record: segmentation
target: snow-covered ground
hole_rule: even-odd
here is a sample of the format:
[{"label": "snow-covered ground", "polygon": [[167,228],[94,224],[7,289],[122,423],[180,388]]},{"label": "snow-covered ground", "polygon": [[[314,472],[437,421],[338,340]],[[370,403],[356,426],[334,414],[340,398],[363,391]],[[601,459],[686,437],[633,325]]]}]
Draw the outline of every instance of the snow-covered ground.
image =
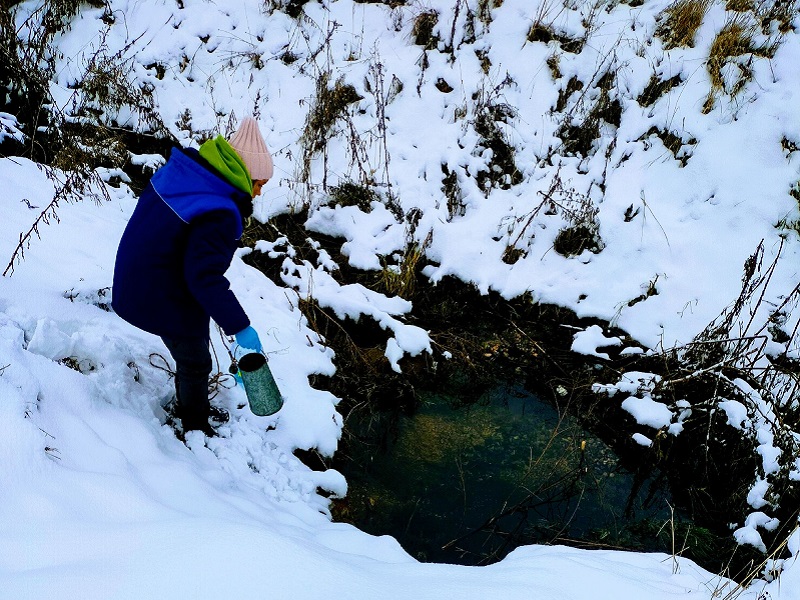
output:
[{"label": "snow-covered ground", "polygon": [[[353,207],[322,207],[322,189],[303,186],[301,136],[320,73],[353,85],[363,98],[349,118],[363,145],[354,161],[347,127],[330,141],[326,160],[313,157],[311,182],[358,180],[360,167],[391,191],[404,212],[421,209],[415,240],[430,238],[428,276],[434,281],[451,274],[510,297],[522,293],[614,322],[648,349],[689,341],[739,295],[743,263],[764,239],[764,265],[782,251],[761,307],[778,306],[797,283],[798,233],[775,228],[778,222],[798,220],[798,206],[787,191],[800,179],[796,109],[800,101],[800,39],[788,32],[773,58],[747,63],[754,79],[734,99],[722,95],[708,115],[701,111],[710,87],[704,62],[715,34],[730,18],[721,3],[712,4],[693,48],[664,49],[652,33],[665,0],[649,0],[639,7],[610,4],[593,14],[588,43],[578,55],[560,51],[557,43],[525,42],[537,14],[564,35],[582,36],[590,5],[559,11],[554,3],[506,0],[484,21],[472,17],[484,3],[454,3],[434,0],[397,8],[342,0],[304,5],[305,17],[296,20],[252,0],[224,3],[111,0],[112,27],[104,38],[103,9],[85,8],[61,39],[54,98],[67,107],[90,53],[104,42],[110,55],[124,48],[133,81],[151,83],[158,112],[182,143],[196,143],[196,132],[225,131],[229,117],[256,112],[275,159],[277,176],[265,188],[255,214],[263,220],[305,204],[311,207],[308,229],[341,236],[354,266],[380,269],[380,258],[402,250],[409,227],[378,202],[368,215]],[[250,415],[241,388],[223,388],[215,400],[234,414],[217,439],[191,434],[185,445],[176,439],[160,408],[173,387],[156,354],[167,355],[159,339],[134,329],[107,310],[116,244],[136,201],[126,185],[108,189],[110,200],[62,203],[48,225],[42,225],[12,273],[0,279],[0,598],[397,598],[712,598],[734,591],[731,583],[685,560],[663,555],[537,547],[519,548],[499,564],[478,568],[416,563],[389,537],[374,537],[328,519],[326,493],[345,494],[347,484],[338,472],[312,472],[291,453],[298,448],[334,453],[342,425],[335,398],[308,386],[310,373],[332,373],[332,356],[298,311],[298,299],[310,294],[339,313],[372,317],[392,334],[386,354],[396,367],[402,354],[428,351],[426,333],[402,322],[409,303],[335,282],[324,254],[316,264],[295,264],[287,252],[283,281],[274,283],[236,258],[229,273],[232,286],[262,336],[287,403],[275,417]],[[0,267],[10,260],[20,237],[54,196],[53,183],[38,166],[22,158],[0,158],[3,216],[0,228]],[[601,93],[597,80],[612,71],[622,114],[618,127],[605,123],[589,157],[562,156],[555,133],[566,114],[578,120]],[[512,146],[521,181],[514,186],[480,190],[474,178],[492,160],[471,123],[486,104],[513,106],[513,115],[498,125]],[[556,235],[569,221],[565,211],[539,208],[547,191],[562,206],[580,196],[595,209],[603,250],[567,258],[551,249]],[[791,560],[778,582],[754,584],[739,597],[800,598],[800,569]],[[411,42],[414,19],[425,10],[439,10],[440,50],[426,52]],[[636,102],[653,73],[666,80],[680,73],[683,83],[644,108]],[[453,215],[442,195],[443,165],[458,176],[462,208]],[[687,141],[684,167],[649,130],[670,130]],[[575,351],[593,354],[610,340],[595,327],[576,337]],[[550,111],[571,76],[586,82],[558,114]],[[757,528],[774,526],[765,515],[740,524],[741,541],[757,543]],[[659,418],[645,394],[631,410],[644,423]],[[0,114],[1,135],[19,136],[12,116]],[[500,260],[509,242],[524,253],[513,265]],[[115,115],[121,124],[142,128],[134,112]],[[228,367],[226,349],[214,335],[221,372]],[[765,471],[778,459],[763,439]],[[283,252],[286,247],[261,243],[255,251]],[[794,556],[800,549],[797,533],[788,544]],[[767,494],[754,494],[753,509]]]},{"label": "snow-covered ground", "polygon": [[[173,391],[167,374],[150,364],[150,353],[167,354],[157,338],[135,330],[98,305],[108,301],[97,293],[110,285],[116,244],[136,199],[121,191],[108,203],[63,204],[59,212],[60,222],[44,229],[12,276],[0,279],[0,446],[3,481],[0,493],[0,597],[12,600],[44,599],[273,598],[292,600],[329,598],[486,598],[498,595],[508,598],[710,598],[713,590],[731,584],[685,560],[659,554],[583,551],[560,547],[530,547],[517,550],[500,564],[479,568],[416,563],[391,537],[373,537],[345,524],[331,523],[317,487],[343,494],[346,486],[337,472],[312,473],[291,454],[294,448],[334,449],[340,425],[333,397],[308,387],[307,374],[331,370],[330,355],[307,339],[316,340],[286,292],[236,258],[230,274],[233,286],[266,338],[276,376],[288,400],[276,417],[257,417],[238,407],[246,401],[242,388],[224,389],[214,401],[231,410],[234,418],[213,440],[192,433],[184,446],[165,423],[160,405]],[[52,198],[52,185],[34,164],[17,158],[0,161],[0,175],[8,188],[2,254],[9,257],[17,241],[13,233],[26,228],[38,208]],[[791,570],[784,575],[780,598],[792,598]],[[73,356],[72,368],[58,362]],[[219,357],[227,356],[217,342]]]}]

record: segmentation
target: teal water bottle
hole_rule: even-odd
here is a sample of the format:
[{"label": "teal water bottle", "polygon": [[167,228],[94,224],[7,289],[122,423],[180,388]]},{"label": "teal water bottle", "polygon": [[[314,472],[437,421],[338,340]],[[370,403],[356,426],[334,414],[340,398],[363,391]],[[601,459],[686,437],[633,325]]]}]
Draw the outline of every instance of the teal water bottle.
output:
[{"label": "teal water bottle", "polygon": [[250,352],[237,359],[239,369],[251,412],[258,416],[269,416],[279,411],[283,404],[283,400],[274,378],[269,368],[266,356],[257,352]]}]

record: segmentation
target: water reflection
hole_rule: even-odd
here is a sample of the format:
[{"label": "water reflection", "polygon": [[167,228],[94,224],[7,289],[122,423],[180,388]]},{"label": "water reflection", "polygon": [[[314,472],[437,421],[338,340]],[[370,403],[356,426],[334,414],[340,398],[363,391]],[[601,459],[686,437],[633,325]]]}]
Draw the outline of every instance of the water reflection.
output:
[{"label": "water reflection", "polygon": [[394,535],[407,550],[421,560],[467,564],[484,564],[498,560],[519,545],[534,543],[566,543],[589,546],[637,545],[644,550],[653,542],[652,526],[644,533],[651,541],[632,539],[641,523],[663,523],[671,513],[662,489],[652,481],[638,481],[620,466],[616,455],[598,439],[582,429],[576,420],[558,412],[520,387],[501,386],[467,406],[441,394],[424,394],[419,412],[409,417],[401,417],[384,453],[365,448],[362,456],[354,454],[345,473],[351,486],[345,510],[351,519],[369,533]]}]

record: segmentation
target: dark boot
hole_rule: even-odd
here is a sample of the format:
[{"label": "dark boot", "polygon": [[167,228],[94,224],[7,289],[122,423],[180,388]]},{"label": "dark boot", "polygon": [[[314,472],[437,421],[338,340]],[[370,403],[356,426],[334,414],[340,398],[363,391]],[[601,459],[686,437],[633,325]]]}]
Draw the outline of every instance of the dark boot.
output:
[{"label": "dark boot", "polygon": [[174,417],[180,419],[182,431],[199,430],[211,437],[217,435],[209,424],[210,406],[208,395],[208,379],[213,366],[209,349],[209,340],[205,338],[187,338],[183,339],[162,338],[176,364],[175,377],[176,399],[175,407],[172,412]]},{"label": "dark boot", "polygon": [[174,402],[165,407],[165,411],[167,416],[165,423],[174,430],[176,435],[181,441],[185,441],[185,433],[189,431],[196,430],[202,431],[207,437],[217,437],[217,434],[210,423],[208,416],[199,415],[185,414],[178,403]]}]

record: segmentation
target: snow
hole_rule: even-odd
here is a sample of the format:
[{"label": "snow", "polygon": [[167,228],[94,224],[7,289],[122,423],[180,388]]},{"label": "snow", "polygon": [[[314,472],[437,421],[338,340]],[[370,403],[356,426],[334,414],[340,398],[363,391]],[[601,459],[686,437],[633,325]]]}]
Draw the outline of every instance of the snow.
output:
[{"label": "snow", "polygon": [[[720,2],[713,3],[693,48],[664,49],[652,36],[656,16],[668,0],[649,0],[636,9],[621,3],[601,12],[583,53],[558,53],[560,73],[593,83],[609,67],[616,74],[623,113],[619,128],[605,130],[592,157],[548,156],[557,145],[558,116],[551,113],[560,93],[546,63],[558,45],[524,42],[541,2],[504,0],[489,28],[478,20],[475,40],[457,39],[455,55],[431,51],[426,71],[420,70],[421,49],[409,42],[414,15],[424,6],[451,16],[452,1],[427,0],[408,10],[346,0],[305,3],[301,22],[252,0],[222,3],[110,0],[115,24],[103,38],[103,10],[87,8],[61,37],[53,93],[58,106],[69,107],[89,52],[102,46],[129,59],[132,77],[153,86],[159,114],[180,142],[188,145],[255,110],[275,159],[276,177],[265,186],[254,213],[260,221],[309,206],[308,230],[344,239],[341,252],[355,268],[380,269],[384,259],[429,236],[427,276],[434,284],[450,274],[508,298],[529,292],[535,300],[567,306],[581,316],[608,320],[642,345],[623,349],[624,354],[644,353],[689,341],[740,294],[742,265],[763,240],[765,266],[778,260],[759,311],[778,306],[797,283],[798,238],[775,224],[799,219],[797,203],[786,193],[800,179],[800,153],[783,151],[782,138],[798,142],[795,111],[800,99],[800,38],[787,33],[772,59],[751,62],[754,80],[738,98],[720,97],[707,115],[701,109],[709,89],[704,63],[713,35],[729,18]],[[294,600],[327,598],[468,599],[708,598],[736,585],[677,556],[536,546],[519,548],[498,564],[477,568],[417,563],[389,536],[376,537],[329,519],[327,495],[346,495],[346,480],[336,471],[313,472],[293,455],[298,448],[333,455],[343,428],[336,397],[309,386],[309,375],[334,373],[332,352],[306,322],[298,303],[309,296],[341,317],[372,319],[390,334],[384,353],[399,372],[403,356],[432,352],[428,333],[406,322],[409,301],[337,282],[333,259],[322,252],[315,264],[299,262],[287,241],[258,242],[253,251],[284,259],[280,283],[268,280],[236,256],[227,277],[259,332],[286,402],[278,415],[257,418],[246,409],[243,389],[226,380],[214,401],[230,410],[232,419],[213,440],[192,433],[183,445],[163,422],[172,384],[157,355],[169,356],[159,339],[128,326],[109,311],[114,253],[136,198],[124,183],[104,201],[60,202],[56,219],[41,225],[10,274],[0,279],[0,596],[17,599],[272,598]],[[354,207],[326,206],[318,186],[299,191],[300,139],[319,73],[325,70],[355,86],[363,99],[350,117],[363,145],[356,165],[346,134],[335,135],[324,159],[310,162],[312,181],[353,179],[364,166],[405,212],[421,209],[415,233],[379,201],[366,213]],[[0,257],[10,261],[19,238],[54,198],[54,183],[39,166],[21,157],[0,158],[3,199]],[[471,179],[492,159],[472,127],[476,97],[512,106],[517,114],[500,125],[512,144],[522,184],[484,191]],[[678,435],[691,410],[683,400],[669,407],[653,398],[658,376],[628,371],[615,382],[595,385],[643,426]],[[603,251],[565,258],[551,248],[567,217],[541,208],[546,195],[567,206],[573,196],[590,200],[597,211]],[[782,456],[770,433],[772,407],[741,379],[736,383],[759,409],[754,416],[737,400],[718,401],[732,428],[756,432],[763,475],[778,471]],[[770,483],[761,476],[747,495],[752,510],[732,534],[741,543],[763,548],[761,533],[779,526],[768,514]],[[754,583],[740,598],[800,599],[800,567],[788,559],[778,581]],[[572,351],[603,359],[623,341],[594,324],[575,334]],[[387,89],[394,76],[405,86],[384,105],[390,161],[382,153],[374,65],[381,63]],[[654,72],[665,78],[680,74],[683,83],[646,108],[635,102]],[[558,30],[573,37],[583,32],[588,5],[551,15]],[[451,215],[442,193],[443,164],[460,182],[463,212]],[[683,166],[650,130],[654,127],[681,135],[688,160]],[[0,139],[26,140],[15,116],[0,112]],[[220,371],[227,372],[227,350],[212,331]],[[135,155],[132,163],[155,170],[164,157]],[[141,129],[139,114],[120,111],[116,122]],[[514,265],[500,260],[509,244],[524,252]],[[441,39],[449,41],[451,20],[443,18],[436,27]],[[771,342],[775,354],[800,355],[800,349]],[[795,558],[800,550],[797,528],[786,543]],[[484,74],[476,51],[489,52],[492,67]],[[633,434],[636,443],[649,447],[653,431]],[[278,59],[288,49],[299,56],[295,67]],[[578,96],[569,99],[573,121],[581,115]],[[433,85],[440,77],[455,89],[444,94]],[[467,11],[461,11],[454,32],[461,37]],[[24,1],[18,24],[37,6]],[[786,330],[795,328],[798,315],[789,315]],[[155,63],[166,67],[164,78],[156,77]]]},{"label": "snow", "polygon": [[741,402],[734,400],[725,400],[718,403],[718,405],[726,414],[729,425],[737,429],[747,429],[750,425],[750,420],[747,415],[747,408]]},{"label": "snow", "polygon": [[642,398],[630,397],[623,401],[621,405],[623,409],[630,413],[635,418],[638,423],[657,429],[668,426],[672,419],[672,411],[664,404],[653,400],[649,398]]},{"label": "snow", "polygon": [[570,350],[578,353],[595,356],[608,360],[610,356],[606,353],[597,351],[599,347],[617,346],[622,344],[621,338],[615,337],[606,337],[603,333],[602,328],[598,325],[593,325],[573,336],[574,340]]},{"label": "snow", "polygon": [[24,135],[18,128],[17,120],[15,116],[4,112],[0,112],[0,143],[6,138],[11,138],[20,142],[24,141]]}]

